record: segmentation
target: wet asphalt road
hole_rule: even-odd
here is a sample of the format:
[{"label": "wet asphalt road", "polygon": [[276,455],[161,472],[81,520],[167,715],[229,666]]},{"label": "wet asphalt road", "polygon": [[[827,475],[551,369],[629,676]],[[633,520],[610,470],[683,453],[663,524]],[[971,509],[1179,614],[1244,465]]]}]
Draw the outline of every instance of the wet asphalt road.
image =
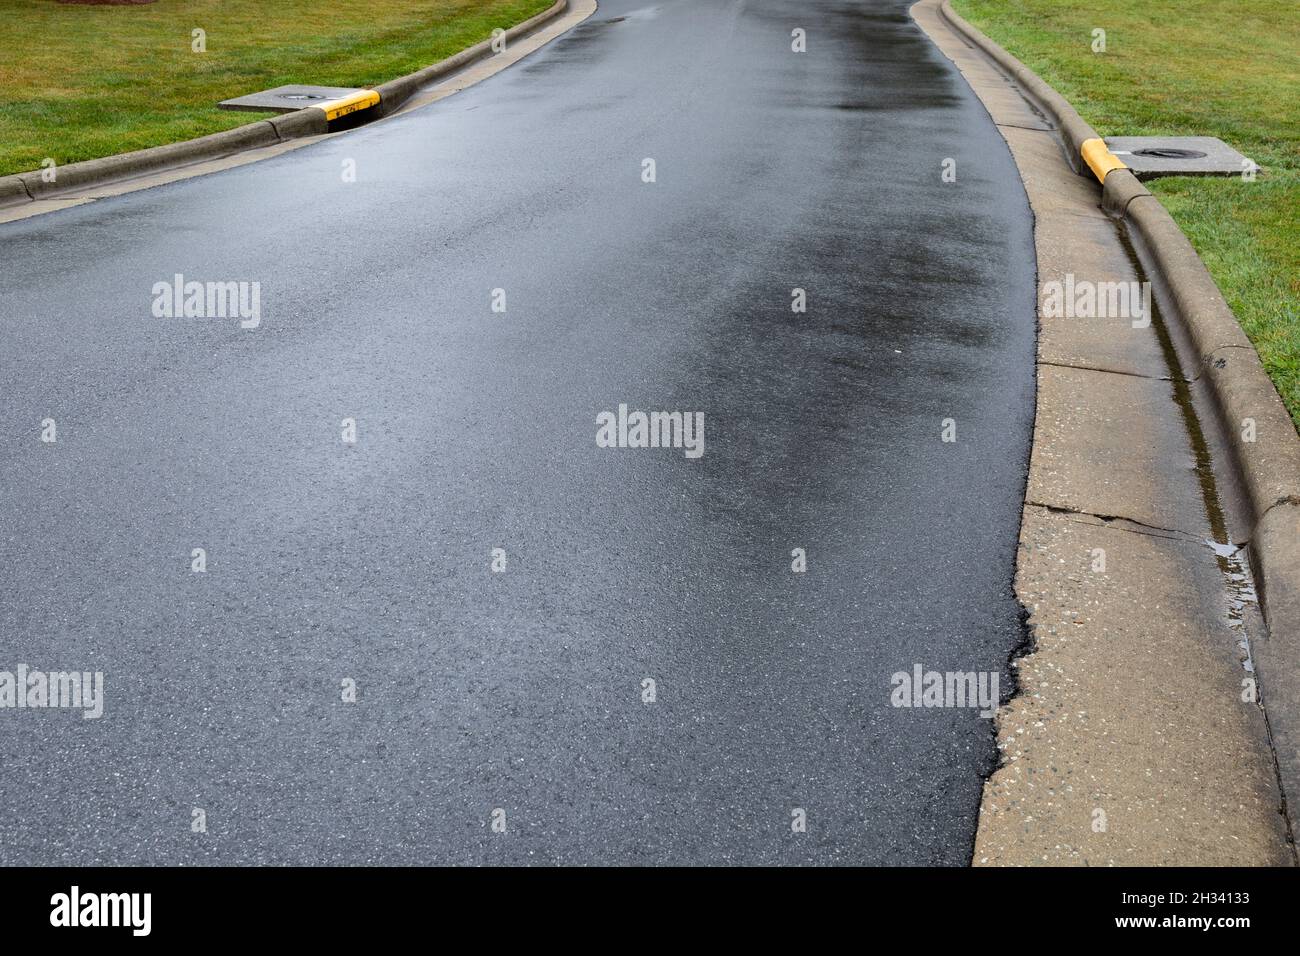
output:
[{"label": "wet asphalt road", "polygon": [[[459,862],[966,863],[971,851],[981,783],[995,758],[991,726],[972,709],[892,709],[890,675],[914,667],[1002,672],[1022,635],[1010,586],[1032,415],[1033,263],[1030,214],[1009,154],[983,108],[896,2],[604,1],[594,18],[506,72],[444,102],[272,160],[1,227],[4,353],[0,354],[0,667],[104,671],[106,714],[0,709],[0,861],[7,863]],[[706,453],[596,447],[596,415],[618,407],[704,412]],[[151,316],[153,283],[185,278],[261,282],[261,324]],[[808,313],[791,313],[791,288],[807,289]],[[808,53],[790,52],[792,28],[808,30]],[[808,572],[791,573],[791,549],[807,549]],[[957,159],[958,183],[940,182],[943,158]],[[190,573],[194,547],[207,549],[207,573]],[[357,420],[357,444],[341,442],[342,419]],[[808,833],[791,833],[793,809],[807,810]],[[492,548],[507,550],[506,572],[489,571]],[[57,443],[40,442],[44,418],[57,421]],[[506,313],[490,310],[492,289],[506,289]],[[947,417],[957,420],[957,443],[939,440]],[[191,832],[194,807],[206,811],[207,833]],[[641,182],[645,157],[656,160],[657,183]],[[340,700],[345,678],[358,685],[356,704]],[[505,834],[488,826],[495,807],[505,810]],[[643,679],[656,681],[656,702],[642,703]]]}]

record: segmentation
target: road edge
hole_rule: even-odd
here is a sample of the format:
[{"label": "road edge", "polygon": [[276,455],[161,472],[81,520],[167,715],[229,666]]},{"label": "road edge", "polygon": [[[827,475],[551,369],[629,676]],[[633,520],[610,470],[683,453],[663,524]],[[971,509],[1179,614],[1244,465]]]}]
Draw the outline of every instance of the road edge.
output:
[{"label": "road edge", "polygon": [[[1233,468],[1246,492],[1250,526],[1245,541],[1269,634],[1252,648],[1267,696],[1265,700],[1289,818],[1300,805],[1300,437],[1258,355],[1195,249],[1162,204],[1122,165],[1088,162],[1086,146],[1102,139],[1058,92],[953,10],[950,0],[942,0],[939,11],[951,26],[1003,68],[1030,93],[1058,128],[1070,167],[1081,176],[1094,173],[1102,185],[1102,209],[1127,229],[1147,276],[1161,289],[1194,354],[1192,382],[1204,378]],[[1255,440],[1246,441],[1243,432],[1250,427]]]},{"label": "road edge", "polygon": [[[140,176],[151,175],[329,132],[329,120],[323,108],[314,106],[189,140],[60,166],[0,177],[0,210],[44,200],[65,198],[76,191],[112,185]],[[427,67],[372,88],[379,96],[374,119],[392,114],[423,86],[444,78],[496,53],[490,38]],[[557,0],[550,8],[504,31],[505,45],[534,31],[568,11],[571,0]],[[53,181],[45,178],[53,171]]]}]

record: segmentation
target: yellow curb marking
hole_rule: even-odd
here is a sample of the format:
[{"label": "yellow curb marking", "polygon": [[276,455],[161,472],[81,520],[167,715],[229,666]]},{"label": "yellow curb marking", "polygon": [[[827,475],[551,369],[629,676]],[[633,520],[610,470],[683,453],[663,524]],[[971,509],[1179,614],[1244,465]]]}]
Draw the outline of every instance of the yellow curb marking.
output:
[{"label": "yellow curb marking", "polygon": [[380,102],[380,94],[373,90],[363,90],[344,97],[319,104],[313,104],[325,112],[327,120],[331,121],[358,111],[374,106]]},{"label": "yellow curb marking", "polygon": [[1081,145],[1080,152],[1082,157],[1099,181],[1104,182],[1107,174],[1114,169],[1127,168],[1125,164],[1110,152],[1103,139],[1099,138],[1086,139]]}]

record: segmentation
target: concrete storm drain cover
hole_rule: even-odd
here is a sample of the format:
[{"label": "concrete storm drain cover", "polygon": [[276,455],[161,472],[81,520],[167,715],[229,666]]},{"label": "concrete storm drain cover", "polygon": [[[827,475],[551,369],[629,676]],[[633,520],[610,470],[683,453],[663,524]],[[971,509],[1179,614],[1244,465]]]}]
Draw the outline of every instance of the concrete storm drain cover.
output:
[{"label": "concrete storm drain cover", "polygon": [[1254,168],[1254,164],[1246,157],[1219,139],[1212,137],[1107,137],[1105,141],[1109,149],[1140,179],[1174,175],[1195,175],[1226,176],[1237,175]]},{"label": "concrete storm drain cover", "polygon": [[222,101],[218,104],[222,109],[267,112],[289,112],[320,103],[340,99],[364,91],[359,88],[350,88],[291,84]]}]

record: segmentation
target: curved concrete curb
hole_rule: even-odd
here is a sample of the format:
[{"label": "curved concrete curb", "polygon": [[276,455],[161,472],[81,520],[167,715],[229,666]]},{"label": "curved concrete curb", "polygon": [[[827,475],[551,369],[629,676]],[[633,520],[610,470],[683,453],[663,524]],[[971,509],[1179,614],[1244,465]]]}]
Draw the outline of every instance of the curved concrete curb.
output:
[{"label": "curved concrete curb", "polygon": [[[438,63],[375,87],[381,98],[379,106],[380,115],[388,115],[395,111],[420,88],[468,66],[493,53],[491,39],[482,42]],[[549,9],[505,31],[504,39],[507,45],[564,13],[569,8],[569,0],[558,0]]]},{"label": "curved concrete curb", "polygon": [[[291,140],[330,132],[326,111],[314,106],[187,141],[54,167],[54,182],[47,181],[48,169],[0,177],[0,209],[46,199],[52,199],[79,191],[177,167],[189,165]],[[428,67],[373,88],[379,95],[376,118],[392,113],[423,86],[456,72],[495,52],[489,39]],[[566,12],[570,0],[558,0],[550,8],[504,32],[507,45]]]},{"label": "curved concrete curb", "polygon": [[1088,168],[1083,158],[1083,146],[1088,140],[1100,138],[1064,98],[1019,61],[985,36],[956,13],[948,0],[943,0],[940,9],[945,19],[972,43],[984,51],[1015,79],[1017,83],[1032,95],[1041,109],[1053,120],[1063,140],[1069,165],[1077,173],[1086,174]]},{"label": "curved concrete curb", "polygon": [[1096,154],[1087,162],[1088,142],[1101,139],[1064,98],[1017,60],[953,11],[949,0],[943,0],[940,11],[949,23],[1018,81],[1057,124],[1072,170],[1085,176],[1091,168],[1102,182],[1102,208],[1126,227],[1148,276],[1167,305],[1165,313],[1180,323],[1193,354],[1184,358],[1194,380],[1204,378],[1227,448],[1246,494],[1250,525],[1246,539],[1269,634],[1252,649],[1267,694],[1266,706],[1284,788],[1294,813],[1300,802],[1300,436],[1250,342],[1194,248],[1167,211],[1127,168]]}]

